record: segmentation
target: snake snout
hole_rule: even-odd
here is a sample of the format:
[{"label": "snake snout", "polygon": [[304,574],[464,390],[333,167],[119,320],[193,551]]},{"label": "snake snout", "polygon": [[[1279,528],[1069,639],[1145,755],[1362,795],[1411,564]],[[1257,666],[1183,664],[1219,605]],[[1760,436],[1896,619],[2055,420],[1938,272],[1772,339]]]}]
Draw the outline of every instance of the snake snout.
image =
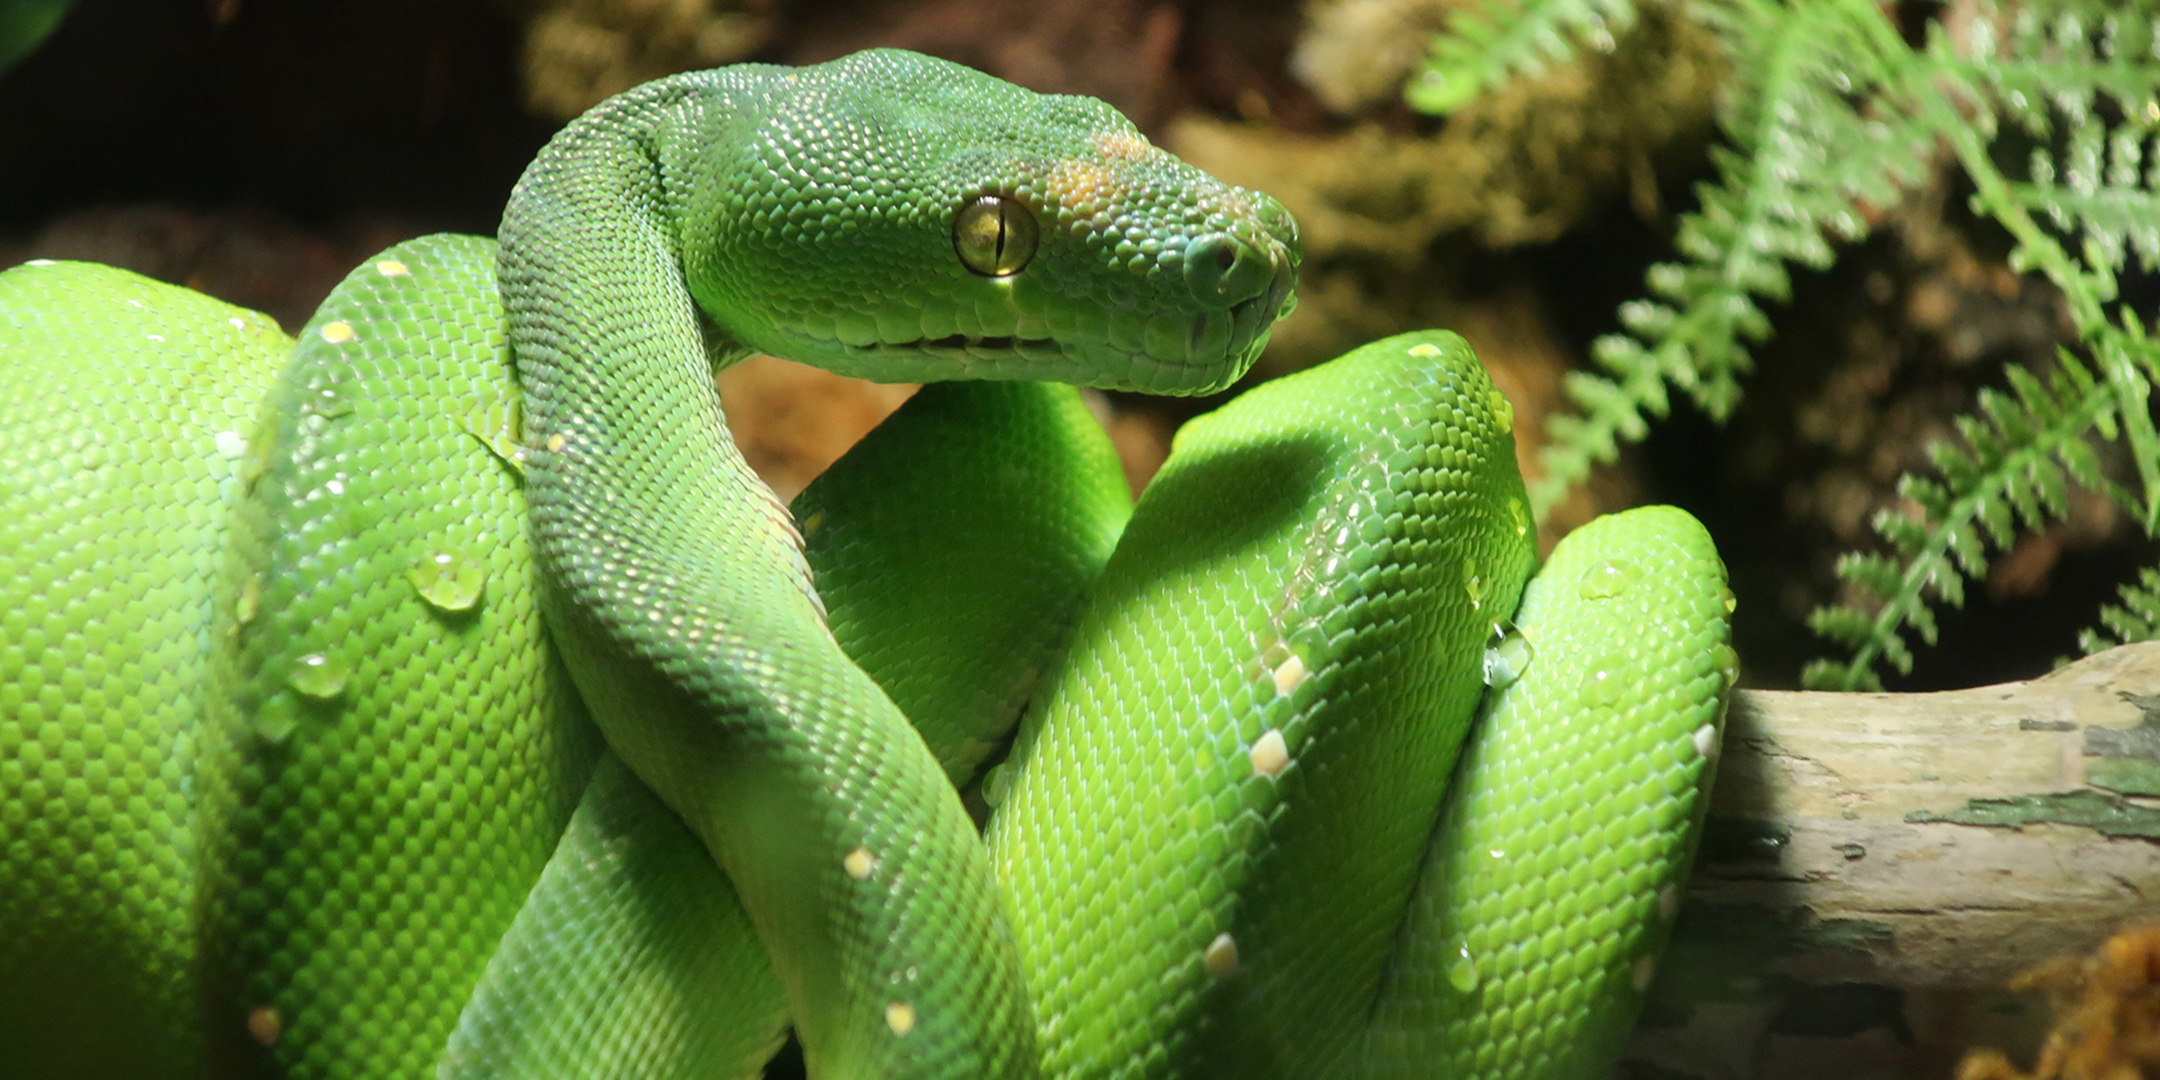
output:
[{"label": "snake snout", "polygon": [[1223,310],[1267,293],[1278,273],[1277,261],[1256,247],[1228,233],[1208,233],[1195,238],[1187,246],[1184,256],[1185,279],[1196,300],[1209,309]]},{"label": "snake snout", "polygon": [[1261,292],[1232,306],[1232,315],[1242,323],[1250,319],[1263,331],[1295,308],[1296,299],[1297,263],[1286,249],[1276,244],[1271,251],[1269,279]]}]

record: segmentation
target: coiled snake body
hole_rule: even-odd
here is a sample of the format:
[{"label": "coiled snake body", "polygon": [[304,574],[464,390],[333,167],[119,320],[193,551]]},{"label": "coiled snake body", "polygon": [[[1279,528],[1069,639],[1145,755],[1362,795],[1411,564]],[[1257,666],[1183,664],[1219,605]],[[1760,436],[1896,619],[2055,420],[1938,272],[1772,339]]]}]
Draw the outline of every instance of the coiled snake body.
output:
[{"label": "coiled snake body", "polygon": [[[1249,393],[1181,432],[1174,457],[1133,510],[1101,432],[1068,384],[1173,393],[1214,392],[1240,377],[1291,298],[1299,252],[1291,218],[1267,196],[1222,185],[1156,149],[1099,101],[1032,94],[939,60],[882,50],[807,69],[742,66],[648,83],[601,106],[559,134],[518,185],[495,243],[446,235],[398,245],[357,268],[292,344],[259,316],[99,266],[32,263],[0,277],[0,925],[0,1055],[13,1075],[574,1076],[753,1075],[792,1021],[813,1076],[1569,1075],[1601,1069],[1630,1023],[1678,900],[1732,673],[1722,569],[1700,525],[1666,508],[1603,519],[1564,542],[1526,591],[1534,538],[1513,463],[1510,408],[1455,336],[1399,336]],[[755,351],[888,381],[985,380],[928,387],[788,511],[751,475],[725,435],[711,371]],[[1017,739],[982,779],[987,847],[952,785],[974,779],[1028,701]]]}]

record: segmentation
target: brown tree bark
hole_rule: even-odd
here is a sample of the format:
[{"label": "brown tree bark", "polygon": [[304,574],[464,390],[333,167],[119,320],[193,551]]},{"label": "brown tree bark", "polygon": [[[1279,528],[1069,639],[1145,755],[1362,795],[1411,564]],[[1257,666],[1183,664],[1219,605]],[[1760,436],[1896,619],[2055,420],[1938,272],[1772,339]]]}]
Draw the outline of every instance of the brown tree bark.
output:
[{"label": "brown tree bark", "polygon": [[1732,703],[1709,823],[1684,910],[1620,1075],[1694,1078],[1947,1077],[1959,1053],[1973,1045],[1998,1045],[2027,1058],[2046,1026],[2046,1005],[2000,991],[2009,976],[2055,955],[2087,952],[2125,924],[2160,921],[2160,642],[2114,649],[2033,681],[1931,694],[1841,694],[1739,691]]}]

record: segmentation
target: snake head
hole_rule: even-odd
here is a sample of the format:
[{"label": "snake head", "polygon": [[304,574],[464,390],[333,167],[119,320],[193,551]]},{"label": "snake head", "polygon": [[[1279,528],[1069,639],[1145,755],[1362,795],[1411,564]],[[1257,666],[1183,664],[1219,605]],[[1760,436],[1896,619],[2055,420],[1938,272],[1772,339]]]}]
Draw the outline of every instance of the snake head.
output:
[{"label": "snake head", "polygon": [[714,325],[737,345],[873,379],[907,382],[962,378],[1047,380],[1159,393],[1203,393],[1226,387],[1248,368],[1292,298],[1301,251],[1294,220],[1271,196],[1222,183],[1153,145],[1124,117],[1099,99],[1034,93],[955,64],[897,50],[876,50],[805,69],[767,68],[729,101],[708,103],[714,134],[698,139],[698,158],[671,170],[694,184],[680,217],[685,271],[692,294]]}]

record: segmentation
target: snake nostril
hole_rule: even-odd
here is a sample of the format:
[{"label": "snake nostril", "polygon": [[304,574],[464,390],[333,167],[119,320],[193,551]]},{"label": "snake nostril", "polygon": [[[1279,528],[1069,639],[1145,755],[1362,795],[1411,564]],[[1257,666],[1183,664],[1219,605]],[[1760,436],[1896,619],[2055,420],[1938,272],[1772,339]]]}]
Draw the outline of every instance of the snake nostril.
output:
[{"label": "snake nostril", "polygon": [[1185,254],[1186,280],[1193,294],[1205,304],[1218,310],[1265,293],[1277,274],[1273,259],[1252,246],[1226,233],[1212,233],[1195,238],[1187,247]]}]

